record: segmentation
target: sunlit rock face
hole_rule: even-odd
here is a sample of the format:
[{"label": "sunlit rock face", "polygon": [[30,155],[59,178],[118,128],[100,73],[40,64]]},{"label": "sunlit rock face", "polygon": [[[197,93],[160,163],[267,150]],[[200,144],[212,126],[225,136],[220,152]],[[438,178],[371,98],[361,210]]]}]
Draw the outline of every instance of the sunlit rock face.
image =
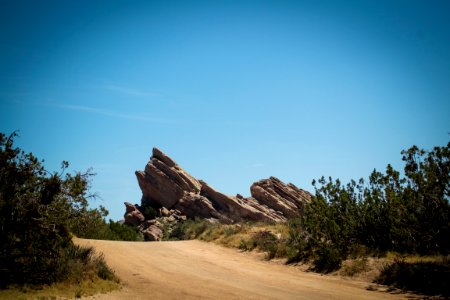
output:
[{"label": "sunlit rock face", "polygon": [[256,182],[250,188],[252,197],[246,198],[239,195],[235,196],[226,195],[216,190],[205,182],[194,178],[182,168],[172,159],[157,148],[153,148],[153,153],[144,171],[135,171],[138,182],[142,192],[141,207],[150,206],[159,211],[176,211],[181,215],[190,218],[200,217],[224,223],[232,223],[242,221],[269,221],[278,222],[300,215],[305,202],[309,202],[312,196],[309,192],[298,188],[290,183],[286,184],[274,177]]}]

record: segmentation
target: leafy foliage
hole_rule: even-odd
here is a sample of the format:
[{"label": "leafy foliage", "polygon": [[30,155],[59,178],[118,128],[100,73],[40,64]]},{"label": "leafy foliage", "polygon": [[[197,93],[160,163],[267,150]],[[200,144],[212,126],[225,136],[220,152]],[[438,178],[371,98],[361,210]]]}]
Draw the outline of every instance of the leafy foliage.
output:
[{"label": "leafy foliage", "polygon": [[25,283],[38,284],[50,283],[66,279],[69,269],[81,265],[76,263],[83,251],[76,248],[71,241],[71,229],[88,220],[94,220],[91,215],[99,214],[99,210],[88,210],[88,200],[94,196],[89,193],[89,179],[93,174],[89,170],[85,173],[63,174],[69,163],[63,161],[60,173],[49,173],[43,166],[43,162],[38,160],[32,153],[26,153],[22,150],[14,146],[14,138],[18,135],[14,133],[8,137],[0,132],[0,242],[2,246],[0,252],[0,271],[2,275],[1,285],[5,286],[12,283],[25,284]]},{"label": "leafy foliage", "polygon": [[133,241],[143,241],[143,237],[141,233],[135,228],[119,222],[114,222],[114,221],[110,219],[108,224],[107,225],[111,233],[112,234],[106,237],[109,237],[104,239],[107,239],[112,240]]},{"label": "leafy foliage", "polygon": [[157,215],[157,211],[151,206],[147,204],[142,207],[142,212],[145,218],[145,219],[149,220],[154,219]]},{"label": "leafy foliage", "polygon": [[361,179],[357,182],[352,180],[345,186],[338,180],[321,178],[312,182],[317,192],[311,203],[305,206],[304,213],[300,219],[289,221],[290,234],[289,245],[297,251],[291,251],[290,261],[296,261],[312,259],[317,270],[327,272],[337,269],[345,258],[363,251],[375,253],[394,251],[401,253],[440,254],[450,254],[449,200],[450,190],[449,182],[450,174],[450,142],[446,147],[436,147],[430,151],[421,150],[415,146],[402,152],[402,158],[405,163],[404,171],[405,177],[388,165],[385,174],[374,170],[367,181]]},{"label": "leafy foliage", "polygon": [[70,224],[70,229],[72,233],[81,238],[105,240],[139,241],[143,240],[142,234],[135,228],[119,222],[116,222],[110,219],[108,224],[104,219],[107,215],[98,210],[94,210],[90,209],[81,214],[75,221]]}]

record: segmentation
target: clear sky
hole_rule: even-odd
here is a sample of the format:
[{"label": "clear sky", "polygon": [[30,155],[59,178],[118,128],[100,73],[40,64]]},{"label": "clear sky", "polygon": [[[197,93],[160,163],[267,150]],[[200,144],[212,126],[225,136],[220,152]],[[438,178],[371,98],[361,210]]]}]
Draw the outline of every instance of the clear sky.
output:
[{"label": "clear sky", "polygon": [[45,160],[48,169],[57,170],[61,161],[68,160],[75,171],[93,167],[96,174],[91,189],[102,197],[92,205],[105,205],[115,221],[123,217],[125,201],[140,203],[141,193],[133,171],[144,169],[154,146],[159,147],[190,173],[226,193],[249,195],[249,186],[255,181],[272,175],[312,192],[311,180],[323,175],[346,180],[367,176],[375,168],[383,170],[388,162],[401,169],[401,150],[414,144],[425,148],[448,143],[450,128],[450,1],[127,1],[8,1],[0,0],[0,131],[7,133],[20,129],[19,146]]}]

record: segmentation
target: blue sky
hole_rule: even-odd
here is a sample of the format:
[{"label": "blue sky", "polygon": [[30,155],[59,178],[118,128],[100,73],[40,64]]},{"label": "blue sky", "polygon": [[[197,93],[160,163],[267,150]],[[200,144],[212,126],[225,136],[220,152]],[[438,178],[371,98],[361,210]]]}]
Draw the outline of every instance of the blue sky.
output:
[{"label": "blue sky", "polygon": [[254,181],[272,176],[312,191],[311,180],[324,175],[346,180],[366,176],[375,168],[383,170],[388,162],[401,169],[400,151],[414,144],[425,148],[448,143],[450,128],[450,1],[90,1],[2,1],[0,8],[0,131],[7,133],[20,129],[19,146],[45,160],[48,169],[56,171],[62,160],[68,160],[73,170],[85,170],[92,166],[97,174],[92,183],[92,190],[102,196],[92,204],[108,207],[112,219],[122,219],[124,200],[139,204],[141,194],[133,171],[144,169],[154,146],[159,147],[193,175],[204,180],[225,193],[249,195],[249,187]]}]

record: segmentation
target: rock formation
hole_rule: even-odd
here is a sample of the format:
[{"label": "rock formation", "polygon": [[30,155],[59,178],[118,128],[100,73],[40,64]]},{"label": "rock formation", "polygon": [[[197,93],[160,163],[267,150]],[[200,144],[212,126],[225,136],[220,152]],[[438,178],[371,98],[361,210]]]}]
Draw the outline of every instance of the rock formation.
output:
[{"label": "rock formation", "polygon": [[250,188],[252,197],[258,200],[259,203],[264,204],[278,211],[282,212],[285,217],[293,217],[298,216],[299,212],[301,212],[303,208],[303,204],[310,201],[311,197],[310,193],[301,189],[297,188],[294,184],[290,183],[286,185],[276,177],[271,177],[268,179],[264,179],[254,183]]},{"label": "rock formation", "polygon": [[[245,198],[239,194],[235,197],[226,195],[217,191],[205,182],[194,178],[179,166],[175,161],[158,149],[154,147],[152,156],[146,166],[144,171],[136,171],[136,176],[143,195],[141,201],[141,207],[150,206],[159,211],[159,215],[163,217],[171,216],[175,219],[186,216],[190,218],[199,217],[219,221],[225,223],[232,223],[242,221],[270,221],[279,222],[300,215],[304,202],[310,202],[311,194],[290,183],[286,184],[274,177],[256,182],[251,187],[251,197]],[[159,234],[154,234],[157,224],[147,224],[135,210],[139,211],[136,207],[132,208],[126,204],[127,208],[124,221],[128,224],[141,224],[141,230],[149,240],[157,240]]]},{"label": "rock formation", "polygon": [[125,201],[126,211],[124,217],[125,221],[124,222],[125,224],[133,226],[137,226],[142,223],[145,219],[144,215],[140,212],[136,206],[130,203],[126,202]]},{"label": "rock formation", "polygon": [[139,225],[137,228],[142,232],[146,241],[161,241],[163,236],[163,225],[159,222],[156,220],[147,220]]}]

